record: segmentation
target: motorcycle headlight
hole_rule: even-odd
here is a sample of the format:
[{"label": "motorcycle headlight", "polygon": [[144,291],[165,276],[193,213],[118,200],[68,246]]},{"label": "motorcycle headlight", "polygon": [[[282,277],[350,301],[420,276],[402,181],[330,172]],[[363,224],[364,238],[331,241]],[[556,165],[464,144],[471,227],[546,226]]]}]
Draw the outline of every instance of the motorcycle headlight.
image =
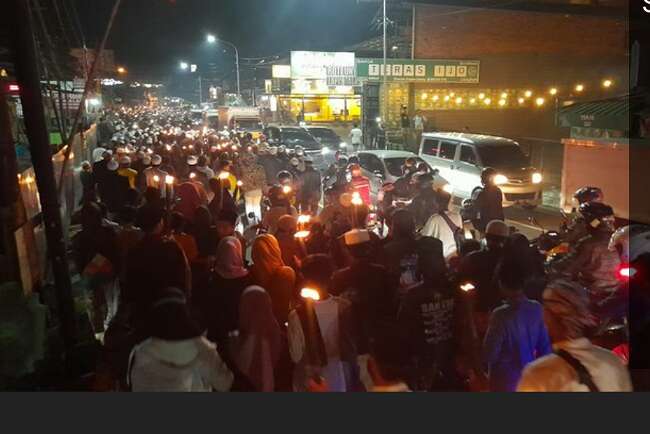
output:
[{"label": "motorcycle headlight", "polygon": [[494,176],[494,183],[498,185],[504,184],[508,182],[508,178],[504,175],[500,174],[498,174]]},{"label": "motorcycle headlight", "polygon": [[341,142],[339,146],[341,148],[345,148],[347,147],[347,143],[345,142]]},{"label": "motorcycle headlight", "polygon": [[453,186],[449,183],[442,186],[442,190],[450,194],[454,193],[453,192]]},{"label": "motorcycle headlight", "polygon": [[323,155],[326,155],[330,153],[330,149],[328,147],[324,146],[321,151],[322,156]]},{"label": "motorcycle headlight", "polygon": [[532,183],[537,184],[541,183],[543,179],[542,175],[543,174],[535,172],[537,173],[533,173],[531,179],[532,179]]}]

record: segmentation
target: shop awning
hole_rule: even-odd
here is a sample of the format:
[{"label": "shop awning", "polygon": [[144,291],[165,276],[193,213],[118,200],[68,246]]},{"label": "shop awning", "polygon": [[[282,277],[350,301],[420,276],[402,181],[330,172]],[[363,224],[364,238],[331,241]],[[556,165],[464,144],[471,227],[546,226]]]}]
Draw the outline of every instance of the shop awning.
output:
[{"label": "shop awning", "polygon": [[595,101],[581,102],[560,108],[558,117],[560,126],[567,127],[576,127],[625,131],[629,131],[630,101],[629,96],[624,96],[619,98]]}]

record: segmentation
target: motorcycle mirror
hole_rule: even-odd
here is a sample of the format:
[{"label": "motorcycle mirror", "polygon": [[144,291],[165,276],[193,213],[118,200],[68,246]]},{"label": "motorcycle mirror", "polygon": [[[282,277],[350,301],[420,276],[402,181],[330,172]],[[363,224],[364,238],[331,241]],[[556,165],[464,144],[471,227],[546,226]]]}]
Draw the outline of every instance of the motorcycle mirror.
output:
[{"label": "motorcycle mirror", "polygon": [[373,171],[374,175],[380,178],[383,178],[384,176],[384,175],[381,171],[377,170]]}]

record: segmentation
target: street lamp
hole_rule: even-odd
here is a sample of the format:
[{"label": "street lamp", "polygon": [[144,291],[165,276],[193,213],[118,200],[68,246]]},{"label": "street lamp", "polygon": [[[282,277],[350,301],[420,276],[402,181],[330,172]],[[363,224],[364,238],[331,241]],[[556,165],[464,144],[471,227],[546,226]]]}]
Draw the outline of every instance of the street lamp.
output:
[{"label": "street lamp", "polygon": [[237,90],[237,94],[240,95],[240,76],[239,57],[238,50],[236,46],[230,42],[226,41],[222,39],[217,39],[216,35],[209,34],[206,36],[206,40],[209,44],[213,44],[219,41],[228,45],[232,47],[235,52],[236,70]]},{"label": "street lamp", "polygon": [[121,66],[119,66],[116,71],[117,71],[118,74],[126,74],[127,72],[126,68],[125,68]]},{"label": "street lamp", "polygon": [[187,62],[181,61],[179,65],[181,70],[187,70],[189,68],[189,64]]}]

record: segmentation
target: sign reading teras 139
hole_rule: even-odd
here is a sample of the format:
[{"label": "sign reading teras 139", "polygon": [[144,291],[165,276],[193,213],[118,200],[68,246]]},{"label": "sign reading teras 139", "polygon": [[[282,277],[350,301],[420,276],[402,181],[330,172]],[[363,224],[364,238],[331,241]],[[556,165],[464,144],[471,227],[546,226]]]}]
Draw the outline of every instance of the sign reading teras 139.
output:
[{"label": "sign reading teras 139", "polygon": [[435,60],[387,59],[386,73],[384,73],[383,59],[356,59],[356,72],[358,80],[381,81],[385,75],[387,81],[415,82],[450,83],[479,83],[479,60]]}]

